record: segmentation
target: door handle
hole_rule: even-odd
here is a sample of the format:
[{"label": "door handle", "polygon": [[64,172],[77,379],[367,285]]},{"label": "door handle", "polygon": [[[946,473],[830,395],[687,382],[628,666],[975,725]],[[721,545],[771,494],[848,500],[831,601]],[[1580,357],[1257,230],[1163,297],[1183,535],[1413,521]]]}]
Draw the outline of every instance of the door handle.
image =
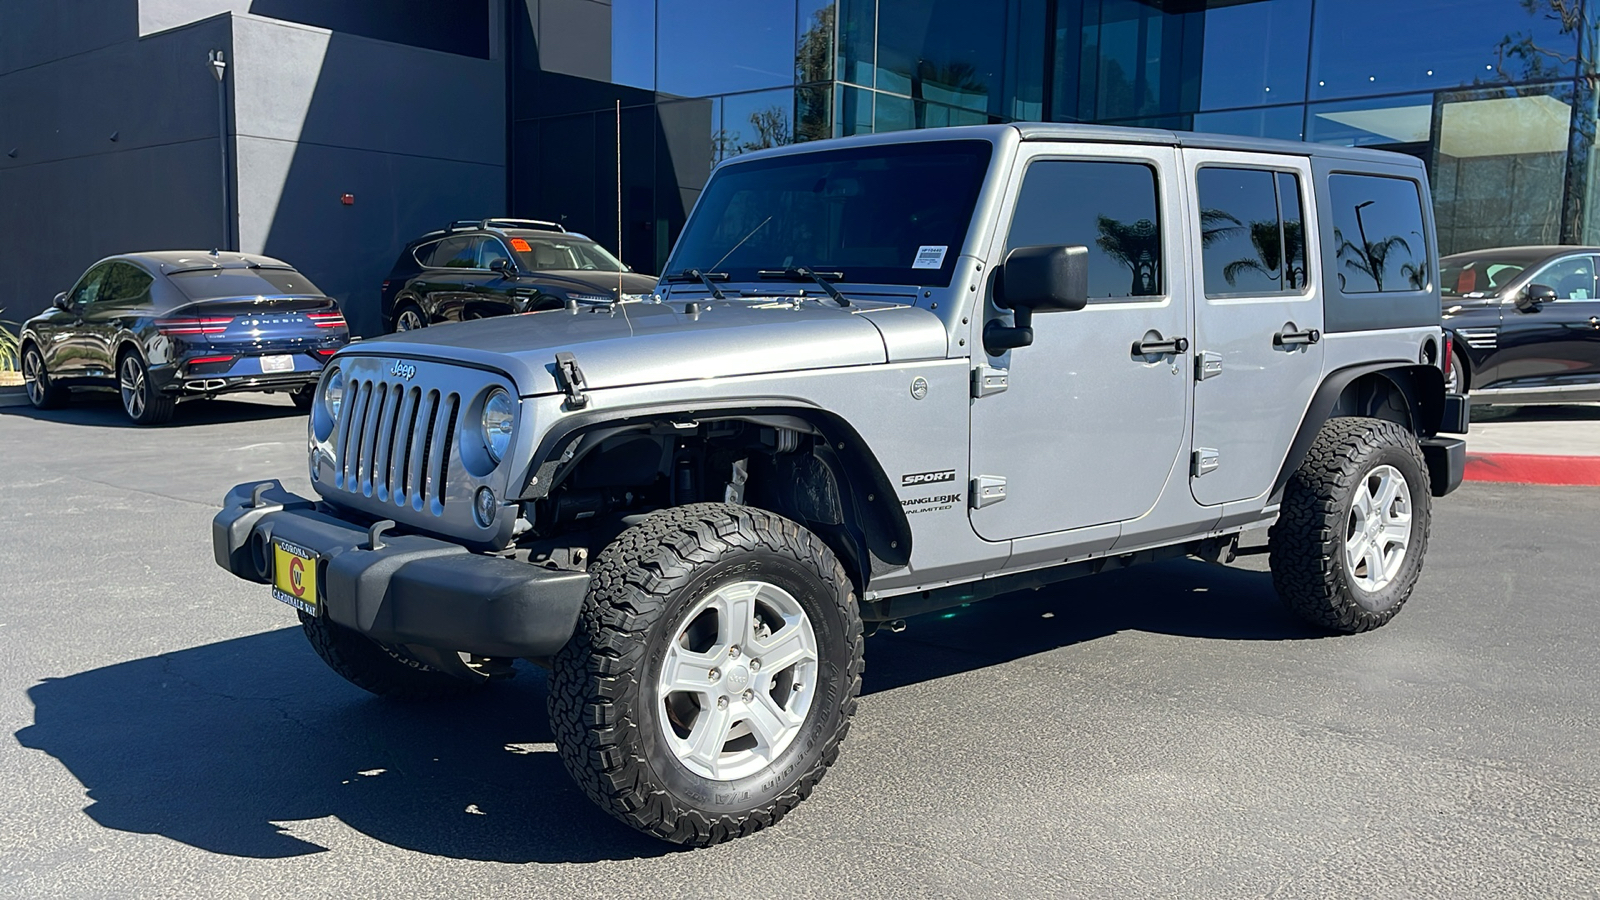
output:
[{"label": "door handle", "polygon": [[1321,337],[1320,331],[1316,329],[1309,329],[1301,331],[1282,330],[1273,335],[1273,347],[1283,347],[1315,344],[1319,342]]},{"label": "door handle", "polygon": [[1182,353],[1187,351],[1189,347],[1189,341],[1183,337],[1177,337],[1167,340],[1140,340],[1132,343],[1132,356],[1153,356]]},{"label": "door handle", "polygon": [[1589,322],[1592,328],[1600,329],[1600,317],[1594,316],[1589,317]]}]

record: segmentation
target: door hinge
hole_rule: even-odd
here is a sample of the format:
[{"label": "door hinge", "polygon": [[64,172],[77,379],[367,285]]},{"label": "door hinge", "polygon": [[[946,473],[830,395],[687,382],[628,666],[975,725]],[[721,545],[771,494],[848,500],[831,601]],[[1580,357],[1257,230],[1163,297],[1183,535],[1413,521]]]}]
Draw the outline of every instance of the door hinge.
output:
[{"label": "door hinge", "polygon": [[1193,451],[1191,472],[1193,477],[1198,478],[1218,468],[1220,464],[1220,453],[1217,449],[1205,448],[1199,448]]},{"label": "door hinge", "polygon": [[1220,353],[1205,351],[1196,355],[1196,381],[1203,381],[1221,374],[1223,366],[1223,358]]},{"label": "door hinge", "polygon": [[969,501],[972,508],[977,509],[1002,501],[1006,498],[1006,478],[1001,476],[980,475],[972,479],[970,486],[970,496]]},{"label": "door hinge", "polygon": [[985,366],[975,367],[972,372],[971,397],[979,398],[1003,392],[1008,389],[1008,370]]}]

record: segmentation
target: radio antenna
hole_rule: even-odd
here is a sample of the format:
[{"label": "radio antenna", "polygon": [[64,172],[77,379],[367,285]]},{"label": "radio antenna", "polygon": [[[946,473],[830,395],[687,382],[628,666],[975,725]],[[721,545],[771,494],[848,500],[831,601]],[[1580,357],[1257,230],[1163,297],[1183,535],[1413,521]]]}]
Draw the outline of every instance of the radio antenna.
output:
[{"label": "radio antenna", "polygon": [[[621,155],[622,151],[621,128],[621,103],[619,98],[616,102],[616,115],[615,119],[616,133],[616,185],[617,207],[617,246],[619,263],[623,254],[623,204],[622,164]],[[621,303],[623,296],[623,270],[619,269],[618,276],[617,301]]]}]

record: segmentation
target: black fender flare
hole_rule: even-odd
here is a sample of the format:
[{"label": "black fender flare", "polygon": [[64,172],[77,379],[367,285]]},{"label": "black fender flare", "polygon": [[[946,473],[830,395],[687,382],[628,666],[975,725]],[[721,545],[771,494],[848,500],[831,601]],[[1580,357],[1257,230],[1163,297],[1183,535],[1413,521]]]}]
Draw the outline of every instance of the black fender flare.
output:
[{"label": "black fender flare", "polygon": [[831,466],[844,485],[841,495],[847,522],[854,524],[861,546],[861,570],[855,574],[863,588],[874,572],[906,565],[913,549],[910,524],[898,502],[898,494],[869,445],[851,425],[837,415],[797,397],[747,397],[694,404],[654,404],[585,410],[567,414],[540,438],[515,499],[532,500],[547,496],[560,463],[559,451],[571,441],[596,428],[638,424],[784,416],[803,420],[829,439],[827,455],[839,463]]},{"label": "black fender flare", "polygon": [[1437,366],[1399,361],[1386,361],[1353,365],[1327,374],[1314,394],[1273,485],[1268,505],[1279,503],[1288,480],[1304,460],[1323,425],[1332,415],[1346,389],[1363,377],[1375,375],[1384,378],[1405,398],[1410,420],[1407,424],[1419,438],[1432,436],[1438,432],[1444,413],[1444,374]]}]

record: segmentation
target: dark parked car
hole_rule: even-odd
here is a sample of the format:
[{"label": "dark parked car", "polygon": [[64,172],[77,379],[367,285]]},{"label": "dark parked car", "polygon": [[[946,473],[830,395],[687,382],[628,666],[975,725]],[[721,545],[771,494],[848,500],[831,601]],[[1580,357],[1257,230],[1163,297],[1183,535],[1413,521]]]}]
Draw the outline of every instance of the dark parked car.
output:
[{"label": "dark parked car", "polygon": [[20,337],[23,374],[30,400],[39,409],[65,404],[73,387],[117,387],[127,415],[139,424],[158,424],[170,419],[177,401],[240,391],[287,391],[299,408],[308,409],[316,382],[327,359],[348,342],[348,328],[339,307],[298,271],[274,258],[228,252],[166,251],[116,255],[93,264],[70,291],[57,295],[51,309],[24,322]]},{"label": "dark parked car", "polygon": [[386,331],[406,331],[432,324],[559,308],[571,301],[602,304],[617,298],[620,289],[623,299],[639,299],[652,293],[657,278],[633,272],[598,244],[553,222],[511,219],[457,221],[447,228],[423,236],[405,246],[382,289],[382,313]]},{"label": "dark parked car", "polygon": [[1449,256],[1441,260],[1441,287],[1445,329],[1452,339],[1453,355],[1447,377],[1449,391],[1469,394],[1476,404],[1524,405],[1600,401],[1600,288],[1596,279],[1600,247],[1534,246],[1483,250]]}]

